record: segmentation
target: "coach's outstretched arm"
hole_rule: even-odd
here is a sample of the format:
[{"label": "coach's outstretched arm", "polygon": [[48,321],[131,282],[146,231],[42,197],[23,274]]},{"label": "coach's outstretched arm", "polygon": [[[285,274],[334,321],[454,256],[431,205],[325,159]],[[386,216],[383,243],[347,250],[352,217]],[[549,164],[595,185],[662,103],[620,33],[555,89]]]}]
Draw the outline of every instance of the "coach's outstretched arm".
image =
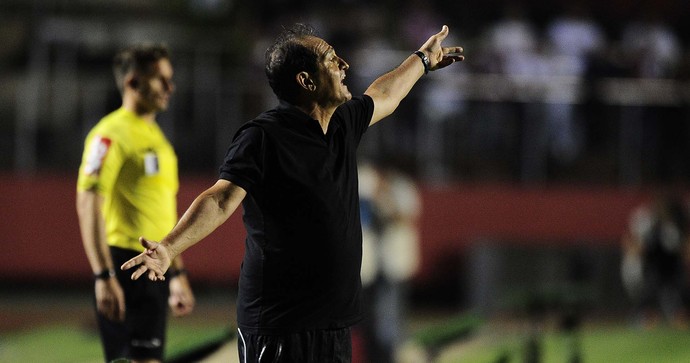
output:
[{"label": "coach's outstretched arm", "polygon": [[220,179],[211,187],[202,193],[196,198],[170,233],[162,239],[159,243],[140,237],[140,240],[146,251],[124,263],[120,268],[125,270],[138,266],[131,276],[134,281],[146,273],[150,280],[164,280],[164,275],[171,264],[172,260],[181,253],[207,236],[226,221],[237,208],[246,195],[245,190],[229,181]]},{"label": "coach's outstretched arm", "polygon": [[428,58],[428,70],[419,55],[413,53],[398,67],[375,80],[364,93],[373,99],[375,107],[370,126],[390,114],[398,107],[400,102],[409,92],[414,85],[426,71],[432,71],[443,68],[455,62],[464,60],[463,48],[458,46],[442,47],[441,43],[447,36],[450,31],[445,24],[440,32],[430,37],[418,50]]}]

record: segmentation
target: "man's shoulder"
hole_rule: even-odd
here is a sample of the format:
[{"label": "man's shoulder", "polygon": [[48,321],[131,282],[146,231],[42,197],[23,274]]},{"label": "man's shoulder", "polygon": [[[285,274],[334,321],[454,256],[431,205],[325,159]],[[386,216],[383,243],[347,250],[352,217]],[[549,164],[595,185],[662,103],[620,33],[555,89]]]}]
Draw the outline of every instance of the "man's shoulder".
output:
[{"label": "man's shoulder", "polygon": [[259,126],[269,125],[273,125],[278,123],[282,116],[280,111],[276,109],[272,109],[265,111],[258,115],[253,119],[246,123],[249,124]]},{"label": "man's shoulder", "polygon": [[[374,108],[373,100],[367,95],[361,95],[352,98],[338,107],[335,112],[331,120],[338,125],[348,128],[354,125],[368,125],[373,114]],[[366,127],[355,127],[362,133],[366,130]]]},{"label": "man's shoulder", "polygon": [[257,129],[263,131],[270,131],[274,129],[282,126],[281,120],[287,116],[284,113],[277,109],[271,109],[261,113],[251,120],[242,125],[239,131],[250,129]]},{"label": "man's shoulder", "polygon": [[273,125],[277,122],[277,118],[265,115],[268,113],[266,111],[258,116],[253,119],[242,124],[239,128],[235,133],[234,140],[240,139],[252,139],[266,133],[266,131],[271,129]]},{"label": "man's shoulder", "polygon": [[106,138],[117,144],[126,144],[130,142],[136,129],[136,122],[131,122],[131,118],[125,113],[118,109],[106,115],[97,122],[88,133],[93,137],[97,136],[101,138]]},{"label": "man's shoulder", "polygon": [[129,120],[131,117],[125,112],[121,109],[117,109],[107,114],[100,119],[95,125],[92,129],[111,129],[115,130],[125,128],[130,124]]},{"label": "man's shoulder", "polygon": [[342,105],[341,106],[347,105],[358,104],[373,102],[370,96],[365,94],[355,96],[351,97],[351,99],[347,101]]},{"label": "man's shoulder", "polygon": [[360,108],[373,108],[373,101],[370,96],[362,94],[364,95],[355,96],[350,99],[339,106],[336,110],[336,112],[346,112],[349,110]]}]

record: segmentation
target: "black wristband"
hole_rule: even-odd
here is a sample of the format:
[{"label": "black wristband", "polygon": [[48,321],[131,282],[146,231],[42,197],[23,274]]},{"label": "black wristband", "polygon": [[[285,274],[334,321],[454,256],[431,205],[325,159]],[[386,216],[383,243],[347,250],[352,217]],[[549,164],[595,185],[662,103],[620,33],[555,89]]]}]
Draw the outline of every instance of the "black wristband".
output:
[{"label": "black wristband", "polygon": [[172,270],[169,271],[169,277],[172,278],[178,277],[180,275],[185,275],[187,274],[187,270],[183,268],[180,269]]},{"label": "black wristband", "polygon": [[108,279],[111,277],[115,277],[115,271],[112,269],[105,269],[99,273],[94,275],[94,277],[96,280],[103,279]]},{"label": "black wristband", "polygon": [[418,50],[413,53],[418,56],[419,56],[423,64],[425,73],[427,75],[430,70],[430,61],[428,57],[424,52]]}]

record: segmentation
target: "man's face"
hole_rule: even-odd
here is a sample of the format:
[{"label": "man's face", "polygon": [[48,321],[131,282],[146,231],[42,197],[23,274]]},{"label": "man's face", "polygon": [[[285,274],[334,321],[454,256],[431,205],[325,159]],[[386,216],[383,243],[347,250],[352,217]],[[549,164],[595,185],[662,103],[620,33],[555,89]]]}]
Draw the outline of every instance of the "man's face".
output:
[{"label": "man's face", "polygon": [[344,83],[345,71],[350,67],[344,60],[337,56],[332,46],[320,38],[312,37],[307,40],[314,50],[318,57],[317,62],[318,69],[315,78],[317,97],[320,103],[339,105],[351,99],[352,95]]},{"label": "man's face", "polygon": [[168,106],[170,97],[175,88],[172,80],[173,70],[171,63],[168,59],[163,58],[154,63],[147,74],[142,74],[137,77],[137,85],[135,89],[138,95],[137,104],[141,108],[150,112],[158,112],[166,110]]}]

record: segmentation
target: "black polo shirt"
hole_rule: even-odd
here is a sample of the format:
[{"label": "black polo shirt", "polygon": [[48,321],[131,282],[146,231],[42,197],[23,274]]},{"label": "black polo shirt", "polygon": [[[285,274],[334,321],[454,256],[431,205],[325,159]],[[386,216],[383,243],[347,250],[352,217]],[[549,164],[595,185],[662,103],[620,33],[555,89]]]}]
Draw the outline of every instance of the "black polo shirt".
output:
[{"label": "black polo shirt", "polygon": [[283,103],[242,126],[235,136],[220,170],[220,178],[233,182],[249,192],[243,202],[243,219],[247,232],[245,254],[240,275],[238,301],[238,324],[242,330],[257,334],[287,333],[310,329],[342,328],[356,323],[361,317],[360,294],[361,237],[356,156],[357,146],[371,119],[374,107],[372,99],[366,95],[354,98],[339,107],[332,117],[325,136],[318,122],[290,104]]}]

